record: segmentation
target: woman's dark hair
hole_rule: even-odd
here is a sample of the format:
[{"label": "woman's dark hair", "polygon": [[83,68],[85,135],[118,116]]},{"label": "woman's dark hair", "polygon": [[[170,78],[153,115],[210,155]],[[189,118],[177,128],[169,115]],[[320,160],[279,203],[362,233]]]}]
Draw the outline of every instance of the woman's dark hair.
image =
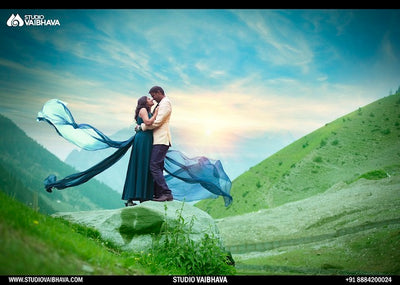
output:
[{"label": "woman's dark hair", "polygon": [[137,118],[139,114],[140,109],[144,108],[148,111],[146,112],[150,112],[151,110],[149,106],[147,106],[147,96],[143,96],[138,99],[138,101],[137,106],[135,112],[135,119],[137,122]]}]

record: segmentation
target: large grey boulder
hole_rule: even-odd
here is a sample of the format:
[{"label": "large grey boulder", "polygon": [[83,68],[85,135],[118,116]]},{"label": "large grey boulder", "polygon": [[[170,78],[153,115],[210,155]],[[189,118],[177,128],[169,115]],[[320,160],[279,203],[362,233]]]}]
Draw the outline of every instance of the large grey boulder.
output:
[{"label": "large grey boulder", "polygon": [[63,212],[54,214],[55,217],[61,217],[72,222],[84,225],[95,229],[99,231],[103,239],[111,241],[115,244],[120,246],[124,250],[144,251],[150,248],[152,243],[152,235],[160,233],[162,225],[166,222],[172,226],[180,222],[182,225],[182,220],[186,231],[190,231],[190,238],[196,241],[200,241],[205,234],[212,235],[220,240],[219,231],[212,217],[205,212],[191,205],[177,201],[165,202],[161,202],[147,201],[136,206],[109,210],[101,210],[74,212]]}]

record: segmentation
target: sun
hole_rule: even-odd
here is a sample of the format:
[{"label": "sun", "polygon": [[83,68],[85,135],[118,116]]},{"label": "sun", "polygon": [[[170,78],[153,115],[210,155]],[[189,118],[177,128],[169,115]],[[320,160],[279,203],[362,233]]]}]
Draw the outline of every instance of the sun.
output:
[{"label": "sun", "polygon": [[206,137],[210,137],[213,133],[213,130],[211,128],[207,128],[207,126],[204,131],[204,133]]}]

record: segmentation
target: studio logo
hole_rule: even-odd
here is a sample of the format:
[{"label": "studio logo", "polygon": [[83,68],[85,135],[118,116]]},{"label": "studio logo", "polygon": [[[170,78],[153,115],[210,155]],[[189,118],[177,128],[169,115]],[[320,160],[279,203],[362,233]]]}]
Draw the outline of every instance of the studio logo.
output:
[{"label": "studio logo", "polygon": [[7,21],[7,26],[11,27],[24,26],[22,25],[29,26],[60,26],[60,23],[58,19],[48,19],[43,15],[34,15],[30,14],[28,15],[24,15],[24,19],[22,19],[20,15],[16,13],[16,15],[12,14]]},{"label": "studio logo", "polygon": [[7,26],[14,27],[18,26],[22,26],[24,25],[24,21],[22,19],[19,15],[20,14],[15,14],[17,15],[12,14],[7,21]]}]

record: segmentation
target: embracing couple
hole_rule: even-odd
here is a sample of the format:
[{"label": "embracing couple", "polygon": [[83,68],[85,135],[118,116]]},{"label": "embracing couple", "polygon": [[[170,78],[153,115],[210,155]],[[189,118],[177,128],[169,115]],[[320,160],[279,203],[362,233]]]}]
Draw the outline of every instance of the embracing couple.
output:
[{"label": "embracing couple", "polygon": [[[163,173],[165,157],[171,144],[171,136],[169,127],[169,123],[172,111],[171,103],[169,99],[165,94],[163,89],[158,86],[154,86],[148,91],[152,98],[145,96],[138,99],[138,103],[135,112],[135,119],[137,124],[135,129],[136,133],[130,157],[122,198],[123,200],[127,200],[126,206],[135,206],[134,201],[145,201],[150,200],[163,202],[164,201],[173,201],[173,196],[167,184]],[[151,109],[154,104],[153,99],[158,103],[154,109],[153,114]]]},{"label": "embracing couple", "polygon": [[[195,201],[222,196],[227,207],[233,200],[230,194],[231,182],[224,170],[220,161],[211,159],[204,156],[188,158],[181,151],[169,149],[171,145],[171,139],[169,124],[172,110],[170,101],[160,86],[153,86],[149,92],[152,97],[144,96],[139,98],[135,113],[135,118],[137,125],[135,129],[136,134],[124,141],[116,141],[111,139],[95,127],[88,124],[77,124],[65,103],[57,99],[52,99],[46,102],[37,117],[37,121],[45,121],[55,128],[58,134],[72,143],[85,150],[94,151],[107,148],[116,148],[115,152],[93,166],[83,171],[69,175],[61,179],[57,179],[56,175],[52,174],[44,179],[44,186],[47,192],[51,193],[54,188],[60,190],[80,185],[90,180],[94,177],[112,166],[132,148],[122,196],[122,200],[127,200],[126,205],[133,206],[135,201],[141,202],[151,200],[163,202],[175,200],[182,201]],[[153,100],[159,104],[152,110],[154,104]],[[169,187],[173,188],[173,196]]]}]

